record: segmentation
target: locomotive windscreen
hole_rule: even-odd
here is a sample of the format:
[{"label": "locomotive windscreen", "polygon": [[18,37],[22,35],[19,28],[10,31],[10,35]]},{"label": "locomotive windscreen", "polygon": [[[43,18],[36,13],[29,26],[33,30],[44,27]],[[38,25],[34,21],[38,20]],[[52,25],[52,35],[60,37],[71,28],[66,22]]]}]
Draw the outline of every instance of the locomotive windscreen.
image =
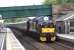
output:
[{"label": "locomotive windscreen", "polygon": [[53,22],[52,21],[51,17],[47,16],[43,16],[38,19],[38,24],[45,24]]}]

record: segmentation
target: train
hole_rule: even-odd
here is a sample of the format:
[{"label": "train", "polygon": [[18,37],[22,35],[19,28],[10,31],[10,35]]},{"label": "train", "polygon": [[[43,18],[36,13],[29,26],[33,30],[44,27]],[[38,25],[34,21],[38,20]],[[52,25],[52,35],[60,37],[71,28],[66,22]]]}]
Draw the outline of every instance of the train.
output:
[{"label": "train", "polygon": [[54,42],[56,39],[56,29],[55,24],[54,24],[52,19],[48,16],[41,16],[43,17],[38,17],[33,19],[29,19],[25,22],[20,24],[14,24],[10,27],[15,27],[19,29],[26,30],[28,32],[26,33],[29,37],[30,36],[40,41],[44,41],[42,42],[47,41],[49,41]]}]

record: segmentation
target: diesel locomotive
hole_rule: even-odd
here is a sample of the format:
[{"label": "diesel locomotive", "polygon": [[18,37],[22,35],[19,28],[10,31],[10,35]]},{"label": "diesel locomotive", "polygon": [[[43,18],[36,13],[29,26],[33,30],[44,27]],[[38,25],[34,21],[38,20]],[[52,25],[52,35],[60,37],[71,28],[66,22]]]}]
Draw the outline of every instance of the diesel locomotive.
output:
[{"label": "diesel locomotive", "polygon": [[45,16],[43,17],[44,16],[36,18],[35,18],[31,20],[31,19],[27,21],[27,32],[31,32],[30,33],[26,33],[31,36],[33,36],[31,37],[38,39],[36,40],[45,41],[52,41],[52,42],[56,40],[56,29],[54,24],[52,20],[49,16]]},{"label": "diesel locomotive", "polygon": [[[23,34],[27,34],[25,35],[32,37],[37,40],[39,41],[46,42],[46,41],[49,42],[49,41],[54,42],[56,39],[56,28],[54,24],[52,19],[48,16],[40,16],[42,17],[37,17],[33,19],[26,18],[28,19],[24,22],[22,23],[13,24],[7,27],[9,27],[12,28],[10,27],[15,28],[28,32]],[[20,35],[20,34],[19,33],[19,35]]]}]

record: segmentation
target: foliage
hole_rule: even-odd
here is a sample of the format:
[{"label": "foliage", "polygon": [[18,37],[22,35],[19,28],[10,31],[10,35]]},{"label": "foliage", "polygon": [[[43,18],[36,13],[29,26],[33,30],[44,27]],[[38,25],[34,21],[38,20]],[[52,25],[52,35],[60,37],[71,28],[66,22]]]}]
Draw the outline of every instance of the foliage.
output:
[{"label": "foliage", "polygon": [[42,3],[44,4],[48,4],[46,5],[51,4],[68,4],[66,3],[74,4],[74,0],[46,0]]},{"label": "foliage", "polygon": [[56,4],[56,0],[45,0],[43,4],[48,4],[46,5],[52,4]]}]

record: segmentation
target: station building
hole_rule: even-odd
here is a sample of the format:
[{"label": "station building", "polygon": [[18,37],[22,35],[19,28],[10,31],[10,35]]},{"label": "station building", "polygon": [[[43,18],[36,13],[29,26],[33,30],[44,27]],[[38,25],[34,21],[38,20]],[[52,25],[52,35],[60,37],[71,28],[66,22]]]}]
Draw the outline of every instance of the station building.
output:
[{"label": "station building", "polygon": [[56,25],[57,33],[64,34],[74,34],[74,12],[72,12],[68,14],[58,18],[58,19],[55,20]]}]

